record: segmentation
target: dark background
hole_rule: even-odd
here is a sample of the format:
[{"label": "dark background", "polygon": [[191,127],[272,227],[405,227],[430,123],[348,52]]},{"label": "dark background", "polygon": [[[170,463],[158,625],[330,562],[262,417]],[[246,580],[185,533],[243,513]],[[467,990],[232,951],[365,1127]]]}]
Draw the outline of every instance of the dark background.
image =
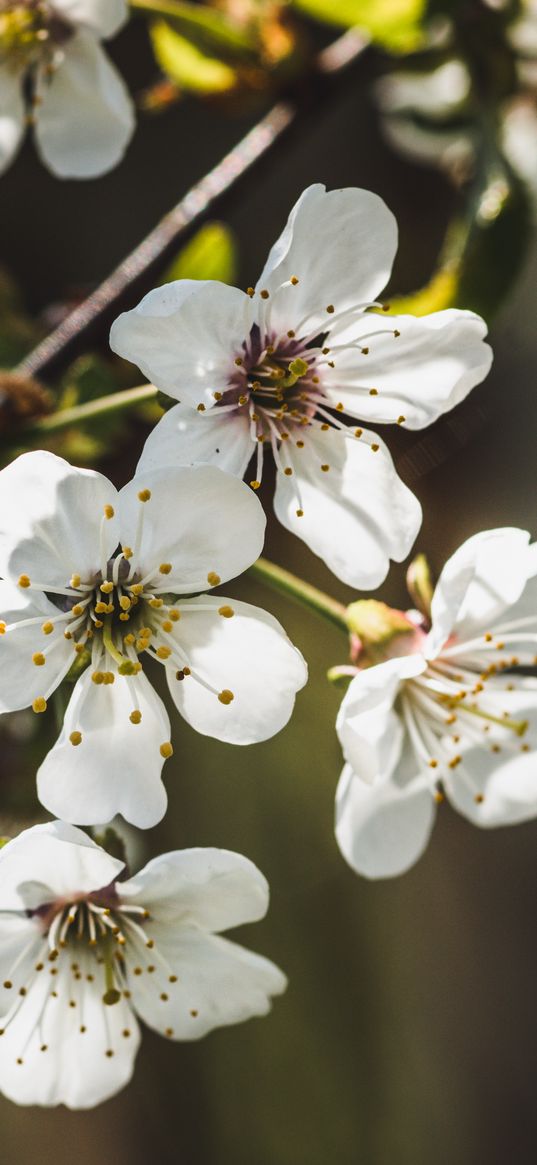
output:
[{"label": "dark background", "polygon": [[[289,974],[290,987],[268,1018],[214,1033],[198,1044],[172,1044],[147,1032],[131,1086],[118,1097],[89,1113],[24,1109],[0,1101],[2,1161],[45,1165],[143,1165],[147,1162],[188,1165],[456,1165],[528,1165],[537,1159],[537,921],[536,917],[537,823],[486,833],[471,827],[443,804],[429,851],[415,869],[401,879],[374,884],[358,879],[341,859],[332,833],[333,799],[341,763],[334,722],[340,695],[325,682],[326,667],[345,660],[346,644],[341,633],[246,579],[227,590],[273,610],[310,662],[310,684],[299,696],[293,721],[274,741],[241,750],[198,736],[177,717],[174,724],[175,755],[164,770],[171,804],[162,825],[135,840],[138,864],[154,853],[186,845],[219,845],[245,853],[261,867],[272,887],[269,919],[240,933],[242,940],[276,960]],[[87,290],[106,275],[196,180],[240,137],[253,118],[227,117],[213,106],[184,103],[158,118],[143,116],[126,160],[113,174],[96,182],[58,182],[40,166],[29,144],[0,184],[0,258],[19,282],[31,311]],[[489,379],[458,412],[457,440],[441,426],[435,434],[436,466],[418,474],[413,452],[419,433],[393,445],[426,513],[417,548],[427,551],[436,570],[463,539],[477,530],[509,523],[537,531],[536,498],[535,302],[536,252],[529,249],[525,273],[493,324],[495,363]],[[432,272],[453,197],[440,175],[396,158],[384,145],[365,87],[329,105],[288,150],[275,157],[259,186],[237,201],[228,220],[240,242],[240,284],[252,283],[295,198],[310,181],[369,187],[383,196],[399,218],[401,244],[392,288],[403,292],[421,285]],[[266,553],[344,600],[353,598],[306,549],[270,520]],[[113,54],[135,89],[154,78],[141,26],[128,28],[113,45]],[[18,782],[33,812],[34,769],[21,748],[5,777]],[[404,569],[394,567],[380,594],[388,601],[404,603]],[[104,467],[120,484],[139,449],[130,449]]]}]

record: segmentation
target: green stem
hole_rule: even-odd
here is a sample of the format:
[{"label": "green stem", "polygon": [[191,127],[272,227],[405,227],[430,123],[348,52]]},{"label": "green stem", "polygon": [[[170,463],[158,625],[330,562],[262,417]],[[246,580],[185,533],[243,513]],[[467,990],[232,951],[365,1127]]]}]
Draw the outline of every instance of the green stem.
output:
[{"label": "green stem", "polygon": [[120,391],[83,404],[59,410],[17,430],[17,436],[33,437],[57,432],[81,423],[94,420],[155,398],[158,390],[151,383],[142,386]]},{"label": "green stem", "polygon": [[289,571],[261,557],[255,562],[248,572],[267,585],[293,599],[333,623],[347,634],[349,633],[345,606],[325,593],[301,579]]}]

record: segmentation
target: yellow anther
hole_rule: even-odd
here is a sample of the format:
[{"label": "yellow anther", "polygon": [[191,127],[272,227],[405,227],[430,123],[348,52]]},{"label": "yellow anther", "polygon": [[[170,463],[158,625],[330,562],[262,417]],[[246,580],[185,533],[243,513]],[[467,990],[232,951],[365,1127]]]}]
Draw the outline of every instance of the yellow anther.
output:
[{"label": "yellow anther", "polygon": [[293,473],[293,471],[291,467],[286,467],[284,470],[284,474],[287,476],[291,476]]},{"label": "yellow anther", "polygon": [[234,616],[234,611],[232,607],[228,605],[224,605],[218,609],[218,614],[225,618],[230,618]]},{"label": "yellow anther", "polygon": [[150,500],[151,496],[151,491],[148,489],[143,489],[138,492],[138,498],[140,502],[145,503]]},{"label": "yellow anther", "polygon": [[214,391],[216,392],[213,392],[213,398],[217,401],[221,400],[223,396],[223,393],[218,391]]},{"label": "yellow anther", "polygon": [[73,574],[70,580],[70,586],[75,589],[79,587],[81,580],[81,576],[77,573]]},{"label": "yellow anther", "polygon": [[239,367],[243,365],[243,361],[242,357],[238,356],[240,357],[235,358],[235,362],[234,360],[235,365]]},{"label": "yellow anther", "polygon": [[107,503],[104,507],[104,514],[107,519],[110,519],[114,517],[115,513],[113,506]]},{"label": "yellow anther", "polygon": [[[66,640],[70,640],[72,638],[72,634],[69,630],[65,630],[64,633],[64,637]],[[96,625],[98,625],[97,622],[96,620]]]},{"label": "yellow anther", "polygon": [[47,703],[44,697],[37,697],[32,704],[33,711],[36,713],[44,713],[47,707]]},{"label": "yellow anther", "polygon": [[161,755],[165,760],[171,757],[173,753],[173,748],[171,742],[166,742],[161,745],[159,750]]},{"label": "yellow anther", "polygon": [[32,660],[35,666],[43,666],[46,661],[45,656],[41,652],[37,652],[32,655]]},{"label": "yellow anther", "polygon": [[261,482],[256,479],[253,480],[249,482],[250,486],[253,490],[257,490],[260,488]]},{"label": "yellow anther", "polygon": [[363,429],[359,428],[357,428],[354,432],[354,436],[359,439],[362,435],[363,433]]},{"label": "yellow anther", "polygon": [[119,605],[123,611],[127,611],[131,608],[132,604],[131,599],[127,596],[124,595],[119,598]]},{"label": "yellow anther", "polygon": [[327,424],[326,422],[321,425],[321,431],[328,431],[330,427],[328,423]]},{"label": "yellow anther", "polygon": [[115,676],[113,672],[109,671],[103,673],[103,683],[106,685],[113,684],[115,681]]},{"label": "yellow anther", "polygon": [[125,622],[130,620],[130,616],[128,612],[121,612],[119,615],[119,620]]},{"label": "yellow anther", "polygon": [[[50,621],[46,621],[42,626],[42,630],[43,634],[48,635],[52,633],[54,629],[54,624]],[[5,624],[1,624],[4,628],[5,631]]]},{"label": "yellow anther", "polygon": [[129,586],[128,588],[133,595],[137,596],[142,594],[144,589],[142,583],[137,583]]},{"label": "yellow anther", "polygon": [[327,313],[331,314],[334,313],[335,307],[334,309],[334,305],[331,304],[326,307],[326,309]]},{"label": "yellow anther", "polygon": [[436,790],[434,794],[434,800],[437,804],[441,804],[445,801],[445,797],[444,793],[440,790]]},{"label": "yellow anther", "polygon": [[255,290],[253,287],[249,286],[246,290],[246,294],[251,298],[255,295]]},{"label": "yellow anther", "polygon": [[267,300],[269,297],[269,291],[265,289],[261,290],[260,295],[262,299]]},{"label": "yellow anther", "polygon": [[180,611],[174,608],[171,608],[168,613],[171,621],[176,622],[180,620],[181,616]]},{"label": "yellow anther", "polygon": [[104,681],[104,673],[100,671],[93,672],[91,677],[92,681],[96,684],[102,684]]},{"label": "yellow anther", "polygon": [[290,276],[290,283],[294,286],[298,285],[299,281],[298,277],[294,276]]},{"label": "yellow anther", "polygon": [[378,395],[378,390],[375,388],[371,388],[369,391],[369,395],[374,396]]},{"label": "yellow anther", "polygon": [[490,633],[486,633],[484,637],[486,642],[491,642],[493,638],[492,634]]},{"label": "yellow anther", "polygon": [[167,659],[171,654],[171,649],[164,645],[162,645],[157,648],[156,654],[159,659]]},{"label": "yellow anther", "polygon": [[114,583],[109,580],[104,580],[100,585],[100,589],[102,593],[109,594],[114,590]]},{"label": "yellow anther", "polygon": [[135,710],[130,713],[129,719],[132,723],[136,725],[140,723],[142,718],[142,714],[140,710]]},{"label": "yellow anther", "polygon": [[431,759],[428,763],[430,768],[434,769],[438,767],[438,761],[435,759]]},{"label": "yellow anther", "polygon": [[31,587],[31,581],[28,575],[22,573],[18,580],[18,584],[22,589]]},{"label": "yellow anther", "polygon": [[324,472],[328,472],[330,468],[329,464],[324,464],[322,465],[321,466],[321,470]]},{"label": "yellow anther", "polygon": [[482,804],[484,801],[484,795],[480,793],[479,793],[474,796],[474,800],[476,804]]},{"label": "yellow anther", "polygon": [[166,575],[170,574],[172,567],[172,563],[161,563],[159,567],[159,573]]},{"label": "yellow anther", "polygon": [[78,746],[82,740],[82,733],[78,731],[74,731],[70,734],[69,739],[73,746]]},{"label": "yellow anther", "polygon": [[171,632],[173,629],[173,625],[171,621],[165,620],[162,624],[162,629],[167,633]]},{"label": "yellow anther", "polygon": [[238,399],[238,405],[243,406],[247,403],[248,399],[247,395],[242,394]]},{"label": "yellow anther", "polygon": [[294,338],[296,334],[294,330],[290,329],[292,330],[288,330],[287,334],[288,338]]},{"label": "yellow anther", "polygon": [[336,409],[336,411],[343,412],[344,410],[344,406],[342,402],[338,402],[335,407]]},{"label": "yellow anther", "polygon": [[210,571],[207,575],[207,581],[210,586],[216,586],[220,584],[221,580],[220,576],[214,571]]},{"label": "yellow anther", "polygon": [[296,515],[297,517],[301,517],[304,516],[304,511],[301,509],[297,509],[296,511]]},{"label": "yellow anther", "polygon": [[100,601],[95,604],[95,614],[102,614],[107,613],[108,609],[108,604],[107,604]]},{"label": "yellow anther", "polygon": [[131,633],[129,633],[124,636],[123,640],[125,644],[126,645],[130,646],[134,644],[135,642],[135,635]]},{"label": "yellow anther", "polygon": [[401,425],[406,421],[406,417],[404,415],[400,415],[397,419],[397,424]]},{"label": "yellow anther", "polygon": [[161,608],[163,605],[163,599],[154,597],[149,600],[149,604],[152,608],[157,609]]},{"label": "yellow anther", "polygon": [[184,666],[182,670],[183,670],[183,674],[188,677],[191,673],[191,671],[190,667],[186,666]]},{"label": "yellow anther", "polygon": [[375,443],[373,443],[370,447],[373,452],[376,453],[379,449],[380,448],[379,444]]},{"label": "yellow anther", "polygon": [[122,549],[123,556],[127,559],[131,558],[133,553],[132,548],[128,546],[123,546]]},{"label": "yellow anther", "polygon": [[80,642],[75,644],[74,649],[75,653],[80,655],[81,654],[85,651],[85,647],[84,643]]},{"label": "yellow anther", "polygon": [[367,347],[363,347],[361,350],[361,354],[365,356],[365,355],[369,354],[369,348]]},{"label": "yellow anther", "polygon": [[206,408],[205,404],[201,402],[197,405],[197,411],[202,412],[204,412]]},{"label": "yellow anther", "polygon": [[221,703],[225,705],[229,705],[233,701],[234,697],[233,692],[228,689],[223,689],[218,695],[218,699]]},{"label": "yellow anther", "polygon": [[95,628],[99,629],[103,627],[104,625],[103,621],[96,619],[95,618],[94,623]]},{"label": "yellow anther", "polygon": [[85,608],[80,604],[75,604],[73,607],[71,612],[73,616],[77,617],[83,614]]},{"label": "yellow anther", "polygon": [[393,332],[394,337],[397,338],[399,337],[401,333],[400,332],[399,330],[395,329]]}]

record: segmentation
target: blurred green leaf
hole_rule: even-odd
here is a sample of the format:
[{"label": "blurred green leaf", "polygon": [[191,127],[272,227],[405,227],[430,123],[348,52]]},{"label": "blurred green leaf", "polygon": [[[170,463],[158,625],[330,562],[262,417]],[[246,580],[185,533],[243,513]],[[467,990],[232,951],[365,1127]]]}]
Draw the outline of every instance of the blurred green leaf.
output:
[{"label": "blurred green leaf", "polygon": [[293,0],[294,6],[312,18],[328,23],[346,27],[358,26],[369,34],[373,41],[392,52],[399,53],[411,52],[419,47],[423,41],[422,24],[426,9],[426,0]]},{"label": "blurred green leaf", "polygon": [[204,44],[208,48],[228,50],[234,54],[241,53],[249,55],[256,52],[256,41],[253,28],[233,22],[222,12],[208,4],[190,3],[186,0],[139,0],[134,6],[170,19],[157,23],[165,23],[175,31],[196,42],[200,47]]},{"label": "blurred green leaf", "polygon": [[214,280],[234,285],[237,278],[237,249],[234,237],[230,229],[222,223],[212,222],[202,227],[193,238],[180,252],[167,271],[162,282],[183,279]]},{"label": "blurred green leaf", "polygon": [[181,88],[190,92],[205,94],[227,93],[236,86],[236,74],[231,67],[218,58],[208,55],[200,48],[174,30],[165,20],[153,22],[150,32],[154,51],[159,67]]}]

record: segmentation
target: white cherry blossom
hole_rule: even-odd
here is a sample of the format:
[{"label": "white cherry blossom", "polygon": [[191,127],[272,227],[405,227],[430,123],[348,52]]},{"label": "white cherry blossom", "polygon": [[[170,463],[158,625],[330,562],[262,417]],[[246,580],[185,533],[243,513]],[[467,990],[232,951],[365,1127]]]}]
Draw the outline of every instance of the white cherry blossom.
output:
[{"label": "white cherry blossom", "polygon": [[19,1104],[59,1105],[75,1109],[90,1108],[118,1092],[131,1078],[140,1041],[139,1020],[170,1040],[195,1040],[217,1028],[267,1014],[272,997],[285,990],[286,978],[272,962],[220,936],[223,930],[264,918],[269,898],[268,884],[254,864],[235,852],[209,848],[188,849],[158,856],[132,878],[125,879],[124,863],[113,858],[77,828],[55,821],[29,829],[5,846],[0,855],[0,1091]]},{"label": "white cherry blossom", "polygon": [[159,777],[165,760],[172,752],[167,711],[145,672],[145,662],[151,659],[163,665],[173,703],[189,724],[200,732],[239,745],[265,740],[281,729],[290,717],[296,692],[306,681],[306,665],[276,620],[258,607],[202,592],[241,573],[261,554],[266,519],[258,500],[244,483],[214,467],[159,469],[138,475],[119,492],[101,473],[74,468],[53,453],[25,453],[0,473],[0,654],[0,713],[32,706],[38,714],[77,660],[81,670],[65,713],[63,730],[37,773],[40,801],[54,814],[82,825],[110,820],[117,813],[143,829],[156,823],[166,810],[166,793]]},{"label": "white cherry blossom", "polygon": [[[356,871],[374,879],[402,873],[417,860],[428,843],[437,805],[447,797],[455,809],[477,826],[488,827],[512,824],[537,816],[537,679],[526,671],[537,666],[537,543],[530,545],[528,533],[509,527],[480,533],[467,540],[444,566],[432,600],[430,629],[415,611],[407,614],[415,626],[407,652],[356,672],[340,708],[336,725],[346,762],[337,792],[336,833],[344,857]],[[398,640],[397,652],[406,652],[404,634]]]},{"label": "white cherry blossom", "polygon": [[[384,315],[377,297],[388,280],[396,249],[397,233],[394,217],[379,197],[365,190],[347,189],[328,192],[319,184],[307,188],[293,209],[284,232],[274,246],[256,286],[245,293],[216,282],[179,281],[151,291],[135,309],[120,316],[111,329],[111,348],[136,364],[159,389],[182,402],[168,411],[149,436],[140,463],[145,469],[156,465],[214,463],[242,477],[255,454],[248,480],[257,489],[262,477],[265,450],[271,449],[277,468],[274,506],[279,521],[300,537],[347,584],[361,588],[375,588],[386,575],[390,559],[403,560],[413,543],[421,522],[420,504],[396,474],[387,446],[365,425],[392,422],[414,430],[424,427],[462,400],[487,373],[492,359],[482,319],[470,312],[449,310],[419,319]],[[342,414],[359,419],[349,426]]]},{"label": "white cherry blossom", "polygon": [[23,138],[28,119],[34,124],[36,144],[42,160],[56,176],[64,178],[92,178],[104,174],[119,162],[134,131],[134,108],[122,79],[101,48],[100,41],[114,35],[128,18],[127,0],[0,0],[0,172],[10,165]]}]

